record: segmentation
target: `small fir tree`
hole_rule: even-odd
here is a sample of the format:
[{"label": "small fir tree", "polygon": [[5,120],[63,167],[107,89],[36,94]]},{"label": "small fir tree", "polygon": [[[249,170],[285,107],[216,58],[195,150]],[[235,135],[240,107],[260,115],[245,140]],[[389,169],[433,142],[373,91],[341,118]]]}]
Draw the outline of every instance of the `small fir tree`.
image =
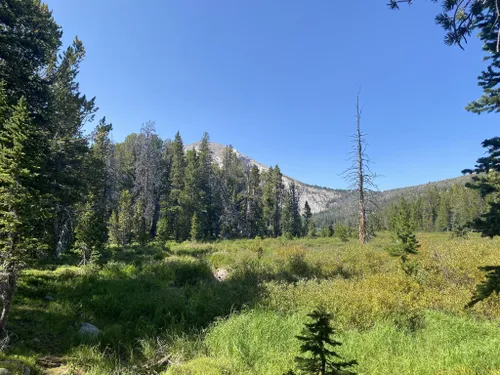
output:
[{"label": "small fir tree", "polygon": [[393,256],[397,256],[401,258],[403,270],[408,274],[414,274],[416,271],[416,264],[410,260],[409,255],[417,255],[420,245],[416,238],[410,216],[408,206],[403,197],[401,199],[397,213],[393,220],[393,224],[396,240],[396,244],[388,248],[389,254]]},{"label": "small fir tree", "polygon": [[[295,358],[300,374],[323,375],[355,375],[355,372],[351,371],[352,367],[358,364],[356,360],[346,361],[334,350],[343,344],[333,338],[337,331],[330,325],[334,315],[328,312],[321,307],[306,315],[312,319],[312,323],[306,323],[302,335],[296,338],[302,342],[301,348],[301,352],[307,355]],[[294,371],[289,371],[286,375],[294,375]]]},{"label": "small fir tree", "polygon": [[106,232],[101,229],[102,221],[103,219],[101,213],[93,207],[92,203],[94,200],[91,194],[88,201],[82,204],[77,207],[78,217],[78,222],[75,231],[76,242],[75,243],[75,247],[81,255],[81,263],[84,265],[93,262],[99,258],[106,240]]},{"label": "small fir tree", "polygon": [[198,214],[195,212],[193,215],[191,222],[191,227],[190,236],[192,241],[199,241],[204,238],[203,237],[202,229],[199,218]]}]

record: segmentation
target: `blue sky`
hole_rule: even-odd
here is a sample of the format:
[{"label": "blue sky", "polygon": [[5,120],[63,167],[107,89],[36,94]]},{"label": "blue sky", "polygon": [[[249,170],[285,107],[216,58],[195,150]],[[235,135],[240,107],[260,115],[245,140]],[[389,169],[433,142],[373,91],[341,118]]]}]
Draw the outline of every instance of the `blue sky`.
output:
[{"label": "blue sky", "polygon": [[300,0],[140,0],[47,0],[56,20],[63,27],[65,44],[78,34],[88,52],[79,77],[82,92],[98,98],[99,117],[106,116],[114,125],[114,141],[122,141],[127,134],[139,131],[141,124],[149,120],[155,121],[158,133],[164,138],[171,138],[179,129],[186,144],[199,140],[204,131],[208,131],[213,142],[231,144],[241,152],[267,165],[279,164],[284,173],[305,182],[336,188],[347,187],[340,174],[349,164],[350,138],[355,126],[355,97],[359,87],[364,108],[362,127],[368,135],[368,152],[374,162],[373,168],[379,175],[378,184],[381,190],[429,182],[459,175],[462,169],[473,166],[475,161],[483,152],[479,142],[497,134],[496,115],[475,115],[464,111],[465,104],[481,95],[476,79],[484,65],[479,42],[472,39],[465,51],[443,45],[443,32],[433,21],[440,8],[436,3],[420,0],[414,6],[391,12],[386,6],[387,0],[312,1]]}]

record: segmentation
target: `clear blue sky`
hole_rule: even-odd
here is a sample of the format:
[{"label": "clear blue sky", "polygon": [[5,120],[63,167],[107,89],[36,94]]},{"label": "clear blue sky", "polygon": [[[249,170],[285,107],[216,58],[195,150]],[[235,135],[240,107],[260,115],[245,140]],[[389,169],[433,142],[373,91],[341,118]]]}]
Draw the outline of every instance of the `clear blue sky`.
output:
[{"label": "clear blue sky", "polygon": [[347,187],[340,174],[346,167],[351,135],[355,127],[354,107],[357,90],[361,85],[364,108],[362,126],[368,134],[369,154],[375,163],[373,169],[383,176],[377,181],[381,190],[422,183],[457,176],[463,168],[471,167],[483,151],[479,142],[488,137],[498,135],[496,115],[475,115],[464,111],[465,105],[481,94],[476,79],[484,65],[479,43],[473,40],[465,51],[443,45],[443,32],[433,21],[440,8],[437,4],[422,0],[397,12],[388,9],[386,0],[311,1],[301,0],[141,0],[47,0],[57,22],[63,27],[65,44],[78,34],[88,52],[79,77],[83,93],[97,97],[100,118],[105,115],[114,124],[114,141],[122,141],[127,134],[139,131],[141,124],[153,119],[162,138],[171,138],[179,129],[186,144],[199,140],[204,130],[210,133],[212,141],[232,145],[241,152],[267,165],[278,163],[284,173],[305,182],[337,188]]}]

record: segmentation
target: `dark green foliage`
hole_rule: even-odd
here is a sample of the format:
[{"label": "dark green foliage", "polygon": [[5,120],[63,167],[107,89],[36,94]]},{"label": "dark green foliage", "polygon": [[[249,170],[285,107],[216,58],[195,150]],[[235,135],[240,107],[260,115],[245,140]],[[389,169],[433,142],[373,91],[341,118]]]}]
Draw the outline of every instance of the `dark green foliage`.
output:
[{"label": "dark green foliage", "polygon": [[281,172],[278,165],[269,169],[265,175],[264,184],[263,204],[264,210],[264,219],[266,228],[270,235],[277,237],[282,234],[282,229],[281,225],[282,217],[283,200],[285,195],[285,191]]},{"label": "dark green foliage", "polygon": [[172,165],[169,180],[170,189],[167,201],[163,203],[163,226],[164,224],[162,235],[165,239],[171,235],[176,241],[180,241],[183,237],[183,227],[182,204],[182,195],[185,185],[185,177],[186,161],[184,151],[184,146],[183,141],[179,132],[177,132],[172,143]]},{"label": "dark green foliage", "polygon": [[[350,369],[357,364],[357,360],[344,361],[340,355],[334,350],[343,344],[333,338],[336,332],[331,325],[331,321],[333,318],[333,314],[328,313],[325,309],[321,307],[306,315],[312,319],[312,323],[306,323],[302,335],[296,337],[302,342],[301,347],[301,352],[307,356],[301,357],[296,357],[296,361],[300,374],[323,375],[331,374],[332,375],[354,375],[355,373]],[[286,374],[295,374],[292,370]]]},{"label": "dark green foliage", "polygon": [[309,234],[309,231],[311,219],[313,215],[312,214],[311,209],[308,202],[306,201],[304,205],[303,214],[303,235],[306,236]]},{"label": "dark green foliage", "polygon": [[300,212],[299,201],[299,196],[298,192],[296,188],[295,182],[291,181],[290,185],[285,194],[282,211],[282,215],[281,219],[282,223],[282,233],[290,235],[292,237],[300,237],[302,233],[302,224]]},{"label": "dark green foliage", "polygon": [[257,166],[253,166],[250,171],[246,173],[246,193],[244,197],[244,234],[250,238],[253,238],[257,235],[263,235],[264,233],[263,215],[262,204],[262,196],[261,177],[260,172]]},{"label": "dark green foliage", "polygon": [[199,218],[198,219],[198,214],[195,212],[192,218],[191,223],[190,237],[192,241],[198,241],[203,239],[203,234]]},{"label": "dark green foliage", "polygon": [[414,231],[414,224],[411,219],[411,211],[404,198],[401,198],[399,205],[397,207],[397,212],[393,220],[392,224],[396,239],[396,244],[388,248],[389,254],[393,256],[397,256],[401,258],[403,270],[408,274],[414,274],[416,271],[416,265],[408,256],[417,254],[420,246],[416,238]]},{"label": "dark green foliage", "polygon": [[487,266],[478,268],[485,273],[486,280],[480,284],[476,286],[476,291],[472,300],[468,303],[467,307],[471,307],[483,300],[494,294],[500,294],[500,266]]},{"label": "dark green foliage", "polygon": [[44,74],[45,70],[54,63],[54,58],[61,44],[62,31],[53,18],[46,4],[36,1],[14,0],[3,0],[0,4],[0,22],[2,29],[0,36],[0,58],[3,62],[0,66],[0,81],[6,83],[4,87],[8,105],[15,105],[20,98],[24,97],[27,102],[28,110],[37,114],[36,122],[41,121],[46,103],[50,96],[49,79]]},{"label": "dark green foliage", "polygon": [[0,296],[2,303],[2,309],[0,317],[0,334],[5,338],[7,320],[9,316],[10,305],[15,292],[18,270],[32,256],[46,249],[45,244],[39,240],[37,230],[48,215],[43,203],[44,197],[36,187],[34,183],[37,179],[43,158],[37,145],[42,133],[30,119],[26,100],[22,97],[15,106],[9,106],[6,99],[4,82],[0,82],[0,277],[1,281]]},{"label": "dark green foliage", "polygon": [[[488,205],[488,209],[485,213],[471,223],[473,228],[481,232],[482,236],[486,236],[491,238],[500,235],[500,137],[494,138],[485,140],[482,144],[488,150],[488,155],[478,159],[474,170],[464,170],[463,173],[476,173],[473,177],[473,182],[468,185],[471,188],[480,192],[481,196],[485,198]],[[487,298],[494,293],[499,293],[500,289],[500,265],[494,265],[479,268],[486,272],[486,280],[481,284],[477,286],[475,295],[469,305],[469,307]]]}]

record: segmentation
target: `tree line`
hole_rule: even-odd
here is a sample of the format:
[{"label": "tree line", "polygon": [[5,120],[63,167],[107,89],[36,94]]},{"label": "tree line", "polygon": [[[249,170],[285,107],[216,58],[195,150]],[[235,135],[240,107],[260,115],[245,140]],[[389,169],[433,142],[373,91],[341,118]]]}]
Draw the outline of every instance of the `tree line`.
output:
[{"label": "tree line", "polygon": [[[94,224],[76,228],[76,236],[96,239],[89,247],[94,249],[104,242],[106,228],[110,242],[124,246],[135,241],[141,243],[153,240],[166,241],[170,240],[183,241],[188,239],[201,241],[222,238],[253,238],[257,236],[280,236],[284,234],[294,237],[307,235],[311,212],[307,201],[304,207],[299,206],[299,192],[293,180],[286,187],[279,165],[260,172],[258,167],[245,164],[230,145],[224,149],[221,165],[215,162],[211,151],[209,135],[205,132],[198,147],[186,150],[179,131],[172,140],[163,141],[155,132],[154,123],[148,122],[142,128],[140,134],[131,134],[122,143],[112,144],[109,138],[109,129],[100,124],[94,133],[101,136],[91,145],[90,152],[93,157],[92,167],[101,169],[93,174],[100,177],[92,183],[92,188],[86,196],[82,212],[75,216],[95,215],[94,221],[101,220],[100,225]],[[102,236],[82,233],[95,231],[102,226]],[[96,212],[98,207],[102,208],[102,213]]]}]

